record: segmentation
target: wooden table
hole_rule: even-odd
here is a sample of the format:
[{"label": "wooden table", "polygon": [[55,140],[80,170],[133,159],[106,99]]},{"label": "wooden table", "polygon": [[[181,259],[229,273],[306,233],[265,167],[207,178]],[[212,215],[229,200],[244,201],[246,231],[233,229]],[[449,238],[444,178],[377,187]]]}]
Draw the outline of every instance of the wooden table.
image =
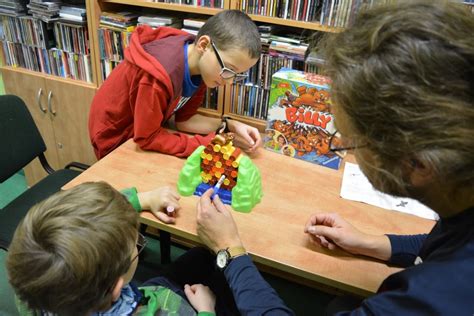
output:
[{"label": "wooden table", "polygon": [[[253,161],[261,171],[264,196],[261,202],[248,214],[233,212],[243,243],[256,262],[289,275],[315,282],[361,296],[367,296],[375,292],[385,278],[400,269],[389,267],[381,262],[361,256],[353,256],[341,250],[329,251],[310,243],[307,235],[303,233],[304,226],[310,215],[316,212],[337,212],[357,227],[368,233],[379,234],[387,233],[406,234],[426,233],[430,230],[435,222],[403,213],[386,210],[365,204],[342,199],[339,195],[342,180],[343,168],[337,171],[260,149]],[[176,187],[178,175],[185,161],[176,157],[140,150],[133,141],[129,140],[62,188],[66,189],[87,181],[106,181],[118,189],[134,186],[140,191],[150,190],[165,185]],[[182,207],[175,225],[167,225],[160,222],[149,212],[142,212],[142,222],[190,241],[199,242],[196,232],[196,207],[198,196],[181,197],[180,203]]]}]

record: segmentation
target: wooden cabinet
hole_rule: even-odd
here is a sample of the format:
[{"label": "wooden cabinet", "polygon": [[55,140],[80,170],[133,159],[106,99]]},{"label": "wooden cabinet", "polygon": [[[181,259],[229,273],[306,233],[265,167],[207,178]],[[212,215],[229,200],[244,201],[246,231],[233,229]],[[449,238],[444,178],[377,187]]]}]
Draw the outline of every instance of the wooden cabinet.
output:
[{"label": "wooden cabinet", "polygon": [[[2,68],[3,79],[6,93],[20,96],[26,103],[38,127],[47,147],[46,156],[49,162],[54,169],[62,168],[71,161],[76,161],[91,164],[96,160],[89,139],[87,125],[89,109],[96,90],[96,86],[76,81],[53,77],[25,70],[6,68]],[[25,168],[28,185],[32,185],[42,179],[46,174],[38,161],[34,161]]]}]

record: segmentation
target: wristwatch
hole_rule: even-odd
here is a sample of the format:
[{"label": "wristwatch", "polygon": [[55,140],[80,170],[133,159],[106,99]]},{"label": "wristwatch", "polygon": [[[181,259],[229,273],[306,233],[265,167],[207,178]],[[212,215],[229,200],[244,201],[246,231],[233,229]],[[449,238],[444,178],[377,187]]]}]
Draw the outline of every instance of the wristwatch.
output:
[{"label": "wristwatch", "polygon": [[244,247],[239,246],[237,247],[229,247],[225,249],[222,249],[217,252],[216,260],[216,264],[219,269],[223,270],[228,266],[232,259],[247,254],[247,253]]}]

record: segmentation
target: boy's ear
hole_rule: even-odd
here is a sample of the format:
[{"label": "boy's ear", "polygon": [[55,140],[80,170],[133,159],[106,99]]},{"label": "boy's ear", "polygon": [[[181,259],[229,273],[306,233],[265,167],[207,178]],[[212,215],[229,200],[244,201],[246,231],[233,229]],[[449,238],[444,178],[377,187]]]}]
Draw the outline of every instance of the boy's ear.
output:
[{"label": "boy's ear", "polygon": [[124,285],[124,278],[120,276],[117,282],[112,291],[112,301],[114,302],[120,297],[121,291]]},{"label": "boy's ear", "polygon": [[204,52],[211,44],[211,40],[209,36],[207,35],[203,35],[195,42],[195,46],[198,50],[200,53],[204,53]]}]

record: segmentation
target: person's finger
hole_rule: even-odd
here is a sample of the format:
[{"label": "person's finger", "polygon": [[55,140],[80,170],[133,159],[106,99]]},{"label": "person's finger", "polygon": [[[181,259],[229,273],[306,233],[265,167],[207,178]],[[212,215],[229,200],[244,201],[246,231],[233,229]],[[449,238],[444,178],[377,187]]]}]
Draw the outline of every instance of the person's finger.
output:
[{"label": "person's finger", "polygon": [[257,146],[261,143],[262,139],[261,141],[261,136],[258,130],[256,129],[251,129],[249,133],[253,139],[255,143],[255,146]]},{"label": "person's finger", "polygon": [[217,210],[219,212],[226,215],[229,215],[230,213],[229,211],[218,195],[216,195],[213,200],[213,203]]},{"label": "person's finger", "polygon": [[171,195],[174,199],[179,200],[181,197],[177,191],[177,190],[173,188],[168,188],[170,189],[170,193]]},{"label": "person's finger", "polygon": [[325,238],[333,241],[337,240],[337,233],[335,229],[334,228],[321,225],[317,225],[313,226],[308,227],[308,233],[325,237]]},{"label": "person's finger", "polygon": [[167,224],[172,224],[176,222],[176,219],[173,217],[169,216],[166,214],[160,211],[156,212],[152,212],[159,220]]},{"label": "person's finger", "polygon": [[209,199],[209,201],[211,197],[214,192],[213,188],[208,189],[203,195],[202,193],[201,199]]},{"label": "person's finger", "polygon": [[253,146],[255,145],[255,141],[254,140],[249,133],[249,131],[245,130],[244,131],[241,135],[242,137],[249,146]]},{"label": "person's finger", "polygon": [[187,284],[186,283],[184,287],[184,291],[185,293],[187,298],[190,299],[190,297],[192,297],[194,293],[191,286]]}]

